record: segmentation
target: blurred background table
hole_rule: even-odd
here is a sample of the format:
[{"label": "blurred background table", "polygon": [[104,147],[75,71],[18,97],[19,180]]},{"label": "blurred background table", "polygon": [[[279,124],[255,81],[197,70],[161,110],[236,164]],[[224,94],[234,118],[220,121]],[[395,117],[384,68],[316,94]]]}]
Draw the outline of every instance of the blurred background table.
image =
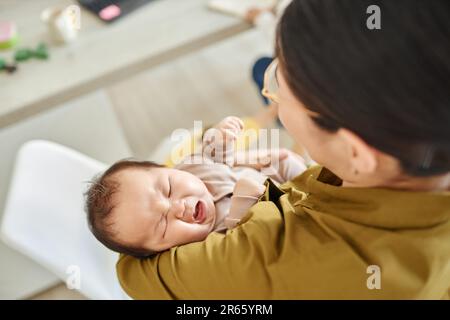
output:
[{"label": "blurred background table", "polygon": [[[148,4],[110,25],[105,24],[89,12],[82,9],[81,20],[81,28],[78,39],[72,45],[60,46],[50,45],[50,59],[44,62],[32,60],[20,65],[20,69],[14,75],[8,75],[4,72],[0,73],[0,128],[9,125],[66,101],[180,56],[242,32],[250,27],[247,23],[235,18],[213,12],[207,9],[207,0],[157,0]],[[40,41],[49,42],[46,26],[40,20],[40,12],[49,6],[67,6],[78,2],[67,0],[36,0],[30,1],[0,0],[0,20],[8,20],[16,22],[20,38],[19,46],[36,46]]]}]

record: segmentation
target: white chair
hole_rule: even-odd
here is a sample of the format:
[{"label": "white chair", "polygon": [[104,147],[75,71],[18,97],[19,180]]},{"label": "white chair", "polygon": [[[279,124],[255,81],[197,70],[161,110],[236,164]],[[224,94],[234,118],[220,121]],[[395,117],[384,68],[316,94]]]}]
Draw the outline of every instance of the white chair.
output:
[{"label": "white chair", "polygon": [[80,292],[87,297],[93,299],[124,299],[128,298],[119,285],[115,271],[115,266],[118,255],[102,246],[89,231],[85,214],[83,193],[87,187],[87,182],[96,174],[104,170],[106,165],[68,148],[51,142],[37,140],[28,142],[22,146],[17,156],[0,232],[2,238],[8,245],[26,255],[65,281],[70,277],[77,276],[71,272],[80,270]]}]

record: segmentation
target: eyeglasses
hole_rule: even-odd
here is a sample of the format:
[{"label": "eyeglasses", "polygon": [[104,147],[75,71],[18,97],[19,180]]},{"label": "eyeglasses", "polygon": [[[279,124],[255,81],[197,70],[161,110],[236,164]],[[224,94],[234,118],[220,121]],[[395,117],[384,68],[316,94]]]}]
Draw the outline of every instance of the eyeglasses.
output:
[{"label": "eyeglasses", "polygon": [[274,59],[273,61],[268,67],[265,72],[264,79],[264,86],[261,93],[265,97],[274,103],[278,104],[279,102],[279,98],[277,95],[278,89],[279,91],[279,86],[277,78],[278,63],[278,59]]},{"label": "eyeglasses", "polygon": [[[264,84],[263,88],[261,92],[263,96],[270,100],[272,102],[276,104],[280,104],[280,99],[278,95],[279,87],[277,76],[277,72],[279,64],[278,59],[274,59],[272,63],[268,67],[265,72],[264,79]],[[307,114],[313,117],[320,117],[320,114],[311,110],[305,109]]]}]

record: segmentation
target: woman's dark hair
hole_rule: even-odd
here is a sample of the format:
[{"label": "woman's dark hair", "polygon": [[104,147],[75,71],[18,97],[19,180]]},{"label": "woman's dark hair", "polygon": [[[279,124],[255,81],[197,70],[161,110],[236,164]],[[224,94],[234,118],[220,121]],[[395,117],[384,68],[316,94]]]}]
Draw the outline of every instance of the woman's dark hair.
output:
[{"label": "woman's dark hair", "polygon": [[[370,145],[397,158],[406,173],[416,176],[431,176],[450,172],[450,0],[389,0],[383,1],[369,0],[293,0],[280,21],[277,34],[277,53],[283,73],[291,90],[307,108],[320,114],[314,121],[321,127],[330,131],[335,131],[342,127],[353,131]],[[366,13],[370,4],[380,7],[381,29],[369,30],[366,23],[371,14]]]}]

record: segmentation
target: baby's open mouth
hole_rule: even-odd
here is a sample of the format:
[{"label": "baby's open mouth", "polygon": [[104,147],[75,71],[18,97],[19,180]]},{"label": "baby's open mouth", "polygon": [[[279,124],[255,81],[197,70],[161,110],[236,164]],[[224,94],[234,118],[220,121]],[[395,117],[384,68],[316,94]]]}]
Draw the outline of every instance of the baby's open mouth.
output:
[{"label": "baby's open mouth", "polygon": [[198,201],[195,207],[195,212],[193,217],[196,223],[201,224],[205,221],[206,217],[206,209],[204,204],[202,201]]}]

